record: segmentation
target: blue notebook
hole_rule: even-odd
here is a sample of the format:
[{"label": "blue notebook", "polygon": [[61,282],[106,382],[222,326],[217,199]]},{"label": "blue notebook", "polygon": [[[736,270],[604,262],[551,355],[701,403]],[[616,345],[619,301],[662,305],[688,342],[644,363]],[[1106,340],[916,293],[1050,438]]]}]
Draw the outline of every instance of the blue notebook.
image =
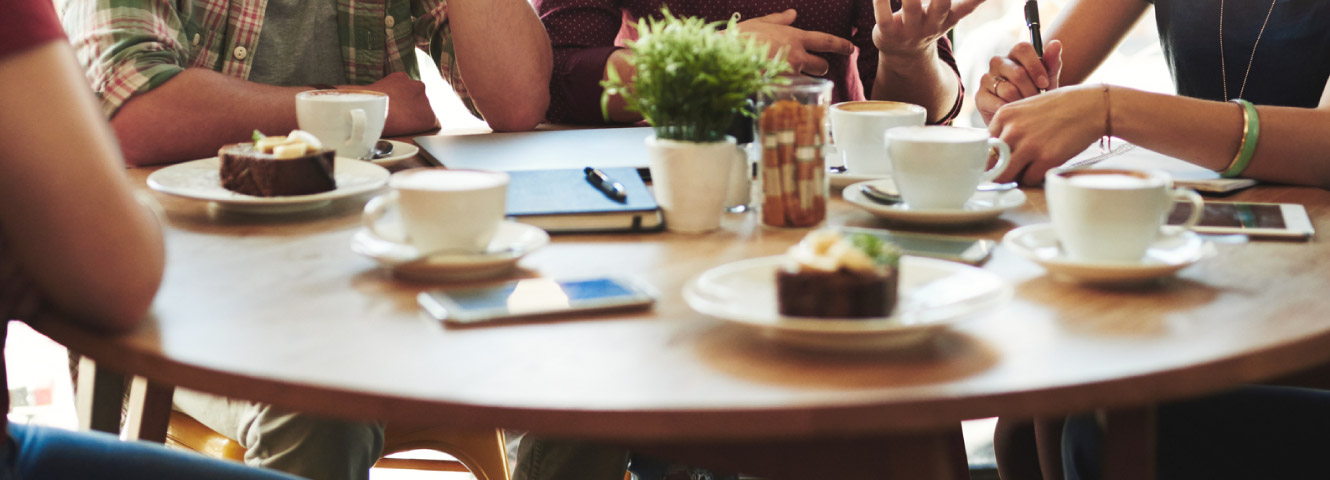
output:
[{"label": "blue notebook", "polygon": [[660,209],[635,167],[601,168],[608,176],[624,185],[627,194],[624,203],[614,200],[588,182],[582,169],[526,170],[509,171],[510,181],[507,191],[507,215],[514,220],[540,227],[552,233],[624,231],[658,231],[663,225]]}]

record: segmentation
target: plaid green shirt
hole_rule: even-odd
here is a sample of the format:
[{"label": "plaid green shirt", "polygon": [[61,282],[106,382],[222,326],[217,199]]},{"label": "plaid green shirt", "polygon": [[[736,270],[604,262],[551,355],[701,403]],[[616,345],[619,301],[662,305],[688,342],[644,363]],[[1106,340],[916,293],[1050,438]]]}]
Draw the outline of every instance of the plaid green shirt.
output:
[{"label": "plaid green shirt", "polygon": [[[187,67],[205,68],[248,80],[268,0],[68,0],[62,14],[63,25],[107,117],[113,116],[129,98],[159,86]],[[347,79],[355,84],[370,84],[393,72],[403,72],[419,80],[419,70],[413,48],[426,49],[437,63],[442,74],[472,112],[476,113],[457,68],[447,16],[447,0],[337,0],[337,26]]]}]

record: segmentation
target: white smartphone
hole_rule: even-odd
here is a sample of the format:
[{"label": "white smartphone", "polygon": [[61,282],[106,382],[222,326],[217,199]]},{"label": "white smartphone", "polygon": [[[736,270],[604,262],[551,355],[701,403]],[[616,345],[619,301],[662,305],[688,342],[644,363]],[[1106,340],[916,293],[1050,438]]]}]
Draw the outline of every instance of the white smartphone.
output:
[{"label": "white smartphone", "polygon": [[[1206,201],[1201,219],[1193,229],[1197,233],[1218,234],[1243,234],[1253,237],[1305,239],[1315,234],[1311,222],[1303,206],[1296,204]],[[1191,211],[1191,204],[1178,202],[1168,218],[1168,224],[1180,224],[1187,219]]]},{"label": "white smartphone", "polygon": [[417,298],[419,305],[432,317],[450,324],[471,325],[495,321],[557,314],[650,306],[656,297],[654,289],[644,283],[624,277],[599,277],[593,278],[560,280],[547,278],[524,279],[487,287],[450,289],[421,292]]},{"label": "white smartphone", "polygon": [[840,230],[846,233],[867,233],[891,242],[899,247],[903,254],[936,258],[976,265],[980,264],[988,258],[996,243],[991,240],[955,236],[909,233],[880,229],[849,227],[844,227]]}]

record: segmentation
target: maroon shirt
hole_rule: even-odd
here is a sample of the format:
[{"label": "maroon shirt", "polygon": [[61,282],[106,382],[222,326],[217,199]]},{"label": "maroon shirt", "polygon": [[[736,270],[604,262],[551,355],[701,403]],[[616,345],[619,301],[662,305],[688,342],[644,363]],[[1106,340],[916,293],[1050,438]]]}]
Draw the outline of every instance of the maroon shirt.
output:
[{"label": "maroon shirt", "polygon": [[[608,57],[622,45],[621,40],[634,32],[625,25],[647,15],[657,16],[666,0],[534,0],[534,4],[549,34],[553,47],[555,64],[551,84],[551,102],[547,117],[548,121],[564,123],[605,123],[600,108],[601,82]],[[878,68],[878,52],[870,37],[876,23],[872,0],[669,0],[671,14],[706,18],[713,21],[729,19],[736,11],[742,19],[750,19],[794,8],[798,14],[793,27],[832,34],[850,40],[856,47],[856,55],[819,54],[830,64],[825,77],[834,81],[833,102],[869,99]],[[950,42],[943,37],[938,44],[939,57],[958,72]],[[954,117],[959,110],[963,95],[961,91],[944,122]],[[899,8],[899,0],[892,0],[893,8]]]}]

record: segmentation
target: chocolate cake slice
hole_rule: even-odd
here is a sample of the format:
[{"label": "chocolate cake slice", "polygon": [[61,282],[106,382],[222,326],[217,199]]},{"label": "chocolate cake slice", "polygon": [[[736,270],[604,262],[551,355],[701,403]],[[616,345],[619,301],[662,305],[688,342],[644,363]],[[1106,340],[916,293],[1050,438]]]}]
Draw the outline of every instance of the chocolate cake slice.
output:
[{"label": "chocolate cake slice", "polygon": [[257,149],[253,143],[230,144],[221,148],[218,155],[221,161],[220,174],[222,186],[229,190],[244,194],[263,197],[304,195],[330,191],[336,188],[334,177],[334,149],[321,149],[291,158],[280,158],[272,153],[265,153]]},{"label": "chocolate cake slice", "polygon": [[822,318],[877,318],[890,316],[897,303],[900,252],[897,247],[877,237],[861,233],[844,236],[833,230],[816,230],[810,233],[787,253],[788,262],[776,271],[777,300],[779,314],[787,316]]},{"label": "chocolate cake slice", "polygon": [[896,304],[897,276],[893,270],[884,275],[876,272],[858,272],[843,268],[833,272],[779,269],[777,275],[779,312],[783,315],[805,317],[850,318],[883,317],[890,316]]}]

